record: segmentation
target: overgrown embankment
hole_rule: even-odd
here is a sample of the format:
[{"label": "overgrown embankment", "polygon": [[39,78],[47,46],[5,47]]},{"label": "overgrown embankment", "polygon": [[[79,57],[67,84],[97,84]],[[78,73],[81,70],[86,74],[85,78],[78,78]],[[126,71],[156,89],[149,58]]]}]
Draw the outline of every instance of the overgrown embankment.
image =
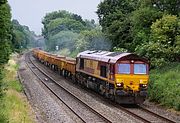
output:
[{"label": "overgrown embankment", "polygon": [[180,111],[180,63],[170,63],[172,64],[167,64],[167,65],[158,69],[151,70],[150,74],[149,91],[149,99],[152,101],[158,102],[159,103],[170,108],[174,108],[176,110]]},{"label": "overgrown embankment", "polygon": [[3,123],[9,122],[10,123],[23,123],[21,122],[28,123],[33,123],[33,119],[29,112],[31,112],[30,106],[29,105],[25,97],[22,93],[23,88],[19,81],[17,77],[18,64],[16,62],[17,55],[13,55],[6,65],[5,64],[5,69],[4,74],[3,83],[6,87],[5,94],[2,100],[0,107],[1,111],[0,122]]}]

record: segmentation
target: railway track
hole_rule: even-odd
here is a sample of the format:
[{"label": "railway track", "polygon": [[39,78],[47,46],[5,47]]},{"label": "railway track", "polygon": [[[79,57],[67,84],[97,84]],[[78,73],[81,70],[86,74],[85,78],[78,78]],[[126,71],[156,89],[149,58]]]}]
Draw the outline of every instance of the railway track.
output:
[{"label": "railway track", "polygon": [[[177,123],[174,121],[169,119],[155,113],[145,108],[139,106],[136,108],[128,108],[118,105],[120,104],[115,104],[113,103],[111,104],[120,110],[123,111],[128,114],[141,121],[145,123]],[[103,120],[106,122],[110,122],[111,121],[107,121]],[[50,77],[50,79],[54,80],[53,79],[53,78]],[[46,74],[45,71],[44,74]],[[144,116],[145,115],[147,116]]]},{"label": "railway track", "polygon": [[140,110],[141,110],[150,114],[166,122],[171,123],[176,123],[176,122],[172,120],[162,116],[149,110],[150,109],[147,109],[141,106],[139,106]]},{"label": "railway track", "polygon": [[139,105],[134,108],[130,107],[132,108],[123,107],[125,106],[116,105],[117,109],[118,107],[119,109],[124,111],[130,115],[131,115],[140,120],[144,122],[145,123],[176,123],[176,122],[160,115],[145,108],[140,106]]},{"label": "railway track", "polygon": [[[64,88],[60,85],[52,78],[48,75],[36,65],[33,62],[30,58],[30,54],[28,52],[25,57],[26,63],[27,65],[30,69],[37,77],[50,91],[51,92],[65,105],[83,122],[103,122],[110,123],[112,122],[101,114],[96,111],[96,110],[92,108],[81,100],[76,96],[72,93],[66,89]],[[63,95],[70,96],[67,98],[66,96],[66,99],[59,95],[56,90],[58,89],[53,89],[52,84],[56,85],[57,86],[62,90],[61,93],[63,92]],[[70,98],[71,103],[67,103]],[[71,102],[74,101],[73,103]]]}]

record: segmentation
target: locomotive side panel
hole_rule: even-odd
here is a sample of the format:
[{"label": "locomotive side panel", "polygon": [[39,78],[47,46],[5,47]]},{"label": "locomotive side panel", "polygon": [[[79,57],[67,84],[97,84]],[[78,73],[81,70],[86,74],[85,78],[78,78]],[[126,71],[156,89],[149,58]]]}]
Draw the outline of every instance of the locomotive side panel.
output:
[{"label": "locomotive side panel", "polygon": [[[95,78],[97,78],[104,81],[109,81],[108,78],[108,63],[103,62],[91,59],[77,58],[76,71],[79,72],[89,75]],[[113,81],[110,82],[113,83]]]}]

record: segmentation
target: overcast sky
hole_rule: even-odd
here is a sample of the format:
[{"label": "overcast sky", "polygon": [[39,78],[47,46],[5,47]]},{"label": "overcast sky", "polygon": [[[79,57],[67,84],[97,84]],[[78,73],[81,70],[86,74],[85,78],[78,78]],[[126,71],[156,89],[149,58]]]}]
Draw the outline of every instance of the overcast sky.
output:
[{"label": "overcast sky", "polygon": [[43,17],[44,17],[46,13],[59,10],[67,10],[67,11],[81,15],[83,19],[95,19],[97,22],[97,16],[95,12],[97,9],[97,5],[103,0],[8,0],[12,10],[12,17],[13,19],[17,19],[20,23],[20,24],[29,26],[30,29],[38,34],[41,34],[41,30],[42,26],[41,21]]}]

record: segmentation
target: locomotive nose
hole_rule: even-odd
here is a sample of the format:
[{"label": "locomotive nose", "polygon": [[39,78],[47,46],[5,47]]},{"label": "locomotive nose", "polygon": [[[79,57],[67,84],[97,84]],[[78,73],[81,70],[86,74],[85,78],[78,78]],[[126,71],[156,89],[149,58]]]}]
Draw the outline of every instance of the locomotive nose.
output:
[{"label": "locomotive nose", "polygon": [[140,86],[142,83],[143,85],[148,83],[147,82],[148,76],[146,75],[116,75],[116,80],[117,82],[115,83],[119,82],[123,82],[123,87],[126,91],[127,90],[135,92],[140,91]]}]

